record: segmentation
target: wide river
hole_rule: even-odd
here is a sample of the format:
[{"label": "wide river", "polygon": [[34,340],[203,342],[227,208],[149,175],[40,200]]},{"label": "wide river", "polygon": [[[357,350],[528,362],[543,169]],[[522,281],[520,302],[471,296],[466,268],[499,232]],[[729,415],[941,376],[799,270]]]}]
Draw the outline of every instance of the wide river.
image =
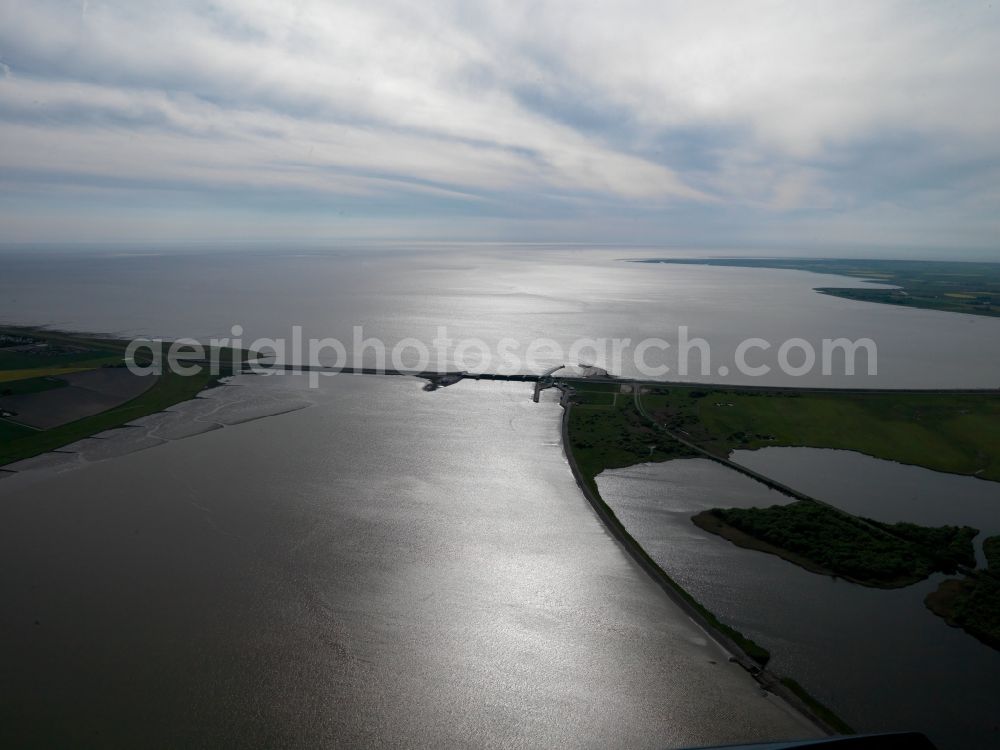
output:
[{"label": "wide river", "polygon": [[532,404],[529,386],[466,383],[431,394],[410,378],[342,376],[311,392],[304,376],[243,377],[194,404],[189,418],[154,419],[135,431],[154,441],[185,427],[206,432],[89,465],[26,472],[0,481],[0,589],[3,593],[0,746],[209,747],[670,747],[754,738],[810,736],[814,730],[773,698],[763,696],[751,678],[676,608],[615,544],[579,493],[560,450],[558,403]]},{"label": "wide river", "polygon": [[[742,549],[693,525],[691,515],[713,507],[745,507],[784,504],[790,499],[749,478],[704,459],[686,459],[605,472],[597,479],[602,495],[641,544],[680,584],[720,617],[772,651],[772,669],[794,677],[853,726],[870,732],[915,729],[927,733],[940,747],[957,750],[990,750],[1000,745],[1000,686],[1000,654],[931,613],[922,602],[946,576],[940,574],[903,589],[879,590],[812,573],[772,555]],[[1000,534],[1000,483],[934,472],[849,452],[798,448],[768,448],[757,452],[736,451],[735,460],[846,510],[887,522],[908,521],[930,525],[965,524],[981,529],[979,537]]]},{"label": "wide river", "polygon": [[[0,480],[0,743],[123,746],[378,744],[388,746],[673,746],[810,734],[810,727],[759,691],[623,554],[589,509],[572,480],[558,441],[559,407],[549,399],[532,405],[528,387],[466,383],[429,394],[413,379],[337,377],[311,390],[304,376],[247,377],[134,427],[31,462],[36,469]],[[744,337],[785,338],[870,337],[878,344],[878,376],[730,377],[731,382],[919,387],[992,387],[1000,383],[999,321],[846,301],[810,291],[837,279],[808,273],[623,263],[620,259],[663,252],[486,247],[414,252],[380,249],[355,251],[26,254],[5,256],[0,285],[0,320],[106,332],[168,336],[223,337],[238,323],[247,339],[285,336],[298,324],[307,335],[352,341],[354,325],[391,346],[410,336],[430,342],[444,325],[452,341],[474,336],[495,350],[503,340],[551,339],[565,350],[578,338],[675,338],[680,325],[712,345],[712,381]],[[852,680],[807,660],[823,647],[829,624],[808,595],[794,604],[807,612],[782,635],[781,614],[766,598],[726,597],[743,586],[759,562],[741,568],[737,549],[723,543],[700,560],[685,547],[682,568],[700,573],[687,583],[772,648],[777,663],[863,728],[918,727],[927,699],[910,700],[941,659],[968,666],[995,653],[922,612],[943,634],[934,653],[909,652],[904,672],[878,647],[899,633],[872,627],[857,652]],[[913,613],[923,588],[844,597],[843,620],[862,623],[892,608],[899,592]],[[714,485],[663,476],[656,492],[693,492],[693,505],[717,502]],[[980,736],[980,729],[962,730],[962,712],[934,725],[937,741]],[[857,684],[878,677],[884,709],[865,705]],[[945,684],[957,697],[983,686],[978,679]],[[965,703],[992,707],[996,692]],[[636,374],[627,357],[620,372]],[[649,521],[650,536],[665,528]]]}]

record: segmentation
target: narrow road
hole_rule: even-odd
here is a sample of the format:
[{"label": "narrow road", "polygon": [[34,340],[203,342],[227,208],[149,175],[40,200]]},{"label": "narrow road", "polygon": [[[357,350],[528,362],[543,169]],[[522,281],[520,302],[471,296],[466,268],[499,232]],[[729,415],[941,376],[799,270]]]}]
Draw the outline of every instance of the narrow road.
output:
[{"label": "narrow road", "polygon": [[814,502],[835,509],[833,506],[798,491],[767,476],[725,458],[712,453],[693,442],[682,437],[659,422],[648,413],[641,402],[641,387],[635,387],[634,392],[634,400],[637,411],[654,426],[669,437],[702,456],[759,481],[769,487],[796,499]]}]

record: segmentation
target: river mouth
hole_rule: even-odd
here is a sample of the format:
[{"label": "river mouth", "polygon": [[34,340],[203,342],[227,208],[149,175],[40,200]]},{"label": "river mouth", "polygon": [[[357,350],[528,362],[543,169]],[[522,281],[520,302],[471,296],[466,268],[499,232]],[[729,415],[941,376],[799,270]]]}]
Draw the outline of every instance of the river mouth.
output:
[{"label": "river mouth", "polygon": [[[772,652],[771,668],[792,676],[857,730],[886,731],[908,727],[926,732],[941,748],[991,748],[999,740],[994,720],[1000,701],[995,675],[1000,672],[1000,654],[930,613],[922,601],[945,577],[939,575],[900,590],[877,590],[811,573],[774,556],[740,548],[693,525],[691,515],[713,507],[748,507],[788,503],[790,498],[707,459],[683,459],[604,472],[597,479],[601,495],[634,537],[674,579],[716,615]],[[756,452],[736,451],[732,459],[849,511],[886,521],[908,520],[918,523],[968,523],[994,534],[1000,505],[1000,484],[888,462],[850,452],[794,448],[768,448]],[[897,479],[907,490],[888,499],[887,482]],[[961,501],[942,503],[964,493],[970,494]]]},{"label": "river mouth", "polygon": [[559,444],[560,406],[552,393],[533,404],[531,384],[465,382],[428,394],[416,378],[340,376],[308,390],[306,376],[247,377],[190,404],[189,425],[167,415],[143,424],[162,443],[126,454],[90,453],[69,465],[14,474],[0,485],[0,588],[3,592],[0,699],[0,745],[71,746],[89,738],[105,747],[171,747],[191,745],[502,747],[604,746],[661,747],[812,736],[816,729],[769,696],[679,609],[615,543],[579,492]]}]

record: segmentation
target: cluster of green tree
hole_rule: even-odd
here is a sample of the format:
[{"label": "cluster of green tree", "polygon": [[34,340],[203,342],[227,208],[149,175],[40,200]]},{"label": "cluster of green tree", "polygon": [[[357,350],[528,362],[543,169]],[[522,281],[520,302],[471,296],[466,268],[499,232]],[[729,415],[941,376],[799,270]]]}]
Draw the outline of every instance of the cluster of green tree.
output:
[{"label": "cluster of green tree", "polygon": [[950,624],[962,628],[985,643],[1000,649],[1000,535],[984,540],[984,550],[988,564],[987,570],[975,572],[960,579],[944,581],[936,591],[927,596],[925,603],[932,611],[946,619]]},{"label": "cluster of green tree", "polygon": [[920,527],[913,524],[884,524],[853,516],[817,502],[798,501],[790,504],[765,508],[740,508],[714,509],[708,512],[725,524],[756,540],[805,560],[818,569],[865,584],[879,586],[899,586],[918,581],[937,571],[954,572],[959,565],[975,564],[971,541],[978,531],[969,527],[946,526],[937,528]]},{"label": "cluster of green tree", "polygon": [[973,568],[977,565],[972,544],[973,539],[979,531],[969,526],[958,527],[952,526],[928,527],[906,522],[887,524],[869,520],[869,522],[886,530],[897,537],[914,543],[933,556],[938,561],[935,569],[944,572],[953,572],[960,565]]}]

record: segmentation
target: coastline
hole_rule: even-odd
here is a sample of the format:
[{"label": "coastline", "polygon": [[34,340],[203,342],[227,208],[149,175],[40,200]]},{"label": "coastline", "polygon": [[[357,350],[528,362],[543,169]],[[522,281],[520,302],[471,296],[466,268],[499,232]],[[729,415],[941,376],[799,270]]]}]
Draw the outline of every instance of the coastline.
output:
[{"label": "coastline", "polygon": [[[618,541],[629,555],[660,587],[672,601],[730,656],[730,660],[740,665],[758,682],[762,688],[781,700],[828,736],[853,732],[851,728],[831,711],[814,699],[796,682],[790,678],[782,678],[766,669],[765,664],[770,655],[767,651],[719,620],[676,582],[645,550],[628,531],[596,490],[591,486],[581,471],[570,446],[569,435],[569,418],[572,407],[567,390],[561,389],[560,401],[563,411],[561,422],[561,438],[565,456],[578,486],[586,499],[611,535]],[[750,652],[759,648],[755,656]]]},{"label": "coastline", "polygon": [[[111,429],[123,427],[133,420],[163,411],[175,405],[195,398],[203,392],[220,385],[222,380],[238,371],[235,363],[245,361],[253,352],[246,350],[221,349],[219,353],[219,368],[211,369],[208,361],[192,361],[201,369],[192,376],[182,375],[168,368],[158,375],[150,375],[152,383],[130,398],[64,423],[44,428],[32,427],[13,422],[18,428],[32,431],[27,435],[6,440],[0,448],[0,476],[18,471],[10,467],[18,462],[51,452]],[[0,334],[22,336],[74,347],[93,357],[83,357],[80,363],[51,362],[42,374],[20,368],[0,369],[0,376],[9,375],[7,382],[43,377],[57,378],[62,375],[123,366],[129,341],[91,332],[73,332],[35,327],[0,325]]]}]

